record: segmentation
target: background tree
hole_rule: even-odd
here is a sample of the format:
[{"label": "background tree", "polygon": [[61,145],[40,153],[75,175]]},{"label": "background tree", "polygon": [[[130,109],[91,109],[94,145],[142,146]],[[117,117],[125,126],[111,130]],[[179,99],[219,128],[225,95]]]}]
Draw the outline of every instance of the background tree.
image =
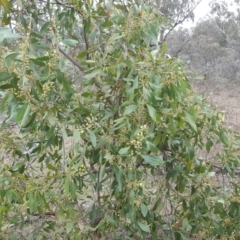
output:
[{"label": "background tree", "polygon": [[160,43],[165,41],[167,38],[169,33],[179,25],[180,25],[185,21],[194,21],[194,11],[201,1],[202,0],[196,0],[192,1],[184,0],[179,1],[171,0],[170,1],[166,0],[161,0],[163,1],[159,1],[160,9],[161,14],[164,16],[168,23],[168,24],[164,26],[165,27],[161,29],[160,34]]},{"label": "background tree", "polygon": [[[189,30],[184,28],[179,28],[176,32],[176,30],[171,33],[169,37],[167,42],[168,50],[169,54],[173,57],[174,57],[178,58],[179,56],[187,62],[188,60],[188,52],[187,48],[189,47],[189,44],[188,44],[191,39],[191,34]],[[187,53],[187,59],[184,58],[184,54],[185,56]]]},{"label": "background tree", "polygon": [[[202,75],[208,75],[208,79],[237,81],[239,77],[239,69],[238,65],[239,53],[239,35],[238,14],[229,11],[226,5],[220,5],[217,3],[211,7],[213,7],[212,14],[209,18],[201,21],[194,26],[191,31],[180,29],[171,33],[168,39],[169,53],[175,57],[177,52],[179,57],[186,63],[188,63],[190,69],[192,69]],[[188,32],[188,36],[184,38],[183,32]],[[184,44],[186,40],[188,44]],[[173,43],[177,42],[177,44]]]}]

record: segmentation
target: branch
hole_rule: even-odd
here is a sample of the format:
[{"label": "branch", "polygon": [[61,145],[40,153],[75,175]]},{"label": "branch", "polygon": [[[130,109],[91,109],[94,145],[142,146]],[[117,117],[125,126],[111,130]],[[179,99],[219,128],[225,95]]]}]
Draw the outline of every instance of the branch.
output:
[{"label": "branch", "polygon": [[79,11],[73,7],[69,5],[63,3],[58,0],[54,0],[56,1],[56,4],[58,4],[66,8],[72,9],[77,12],[81,15],[82,15],[80,11]]},{"label": "branch", "polygon": [[85,31],[86,27],[84,24],[84,28],[83,35],[85,44],[85,48],[87,52],[87,60],[89,60],[89,52],[88,54],[89,45],[86,33]]},{"label": "branch", "polygon": [[51,212],[46,212],[46,214],[45,212],[43,216],[38,213],[32,213],[31,216],[35,216],[41,218],[45,217],[46,216],[55,216],[55,213]]},{"label": "branch", "polygon": [[174,58],[175,56],[177,58],[180,52],[181,52],[185,45],[187,43],[191,40],[189,38],[188,40],[184,42],[184,45],[174,54]]},{"label": "branch", "polygon": [[[100,170],[92,169],[91,167],[90,172],[93,174],[99,174],[100,172]],[[139,168],[140,166],[144,166],[143,161],[144,163],[144,159],[142,159],[141,162],[140,161],[137,165],[136,163],[136,168]],[[113,171],[112,167],[109,167],[105,169],[105,173],[109,173]],[[85,177],[89,175],[89,173],[87,173],[83,175],[80,177]]]},{"label": "branch", "polygon": [[162,40],[157,44],[161,45],[164,41],[165,42],[169,34],[175,29],[177,25],[182,24],[189,16],[196,8],[202,1],[203,0],[199,0],[201,1],[198,1],[196,5],[180,20],[176,21],[173,26],[172,29],[171,28],[165,36],[164,36],[163,40]]},{"label": "branch", "polygon": [[80,65],[74,60],[66,53],[59,47],[59,50],[71,63],[79,69],[79,70],[84,71],[84,68]]},{"label": "branch", "polygon": [[[109,173],[112,172],[112,168],[110,167],[105,169],[105,173]],[[93,174],[99,173],[99,171],[95,169],[89,171]],[[89,173],[87,173],[83,175],[80,177],[85,177],[89,175]]]}]

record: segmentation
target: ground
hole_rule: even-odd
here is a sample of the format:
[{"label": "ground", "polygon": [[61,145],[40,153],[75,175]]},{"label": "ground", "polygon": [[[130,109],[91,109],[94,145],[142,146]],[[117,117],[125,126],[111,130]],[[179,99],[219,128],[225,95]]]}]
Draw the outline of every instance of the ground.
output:
[{"label": "ground", "polygon": [[216,108],[225,113],[226,125],[231,128],[235,131],[238,131],[240,128],[240,96],[239,91],[240,87],[240,83],[236,83],[228,84],[230,83],[213,82],[209,82],[198,80],[193,81],[193,85],[196,91],[203,95],[207,100],[210,105],[214,108]]}]

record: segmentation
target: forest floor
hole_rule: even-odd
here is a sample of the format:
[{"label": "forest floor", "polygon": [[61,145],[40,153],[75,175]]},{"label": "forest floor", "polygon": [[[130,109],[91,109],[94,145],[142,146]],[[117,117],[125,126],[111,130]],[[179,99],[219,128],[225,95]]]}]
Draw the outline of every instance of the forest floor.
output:
[{"label": "forest floor", "polygon": [[212,82],[206,82],[198,80],[199,81],[195,80],[193,84],[195,91],[199,93],[208,100],[207,101],[212,107],[217,109],[225,113],[226,126],[237,132],[240,130],[240,96],[239,92],[240,88],[240,83],[236,83],[228,84],[230,83]]}]

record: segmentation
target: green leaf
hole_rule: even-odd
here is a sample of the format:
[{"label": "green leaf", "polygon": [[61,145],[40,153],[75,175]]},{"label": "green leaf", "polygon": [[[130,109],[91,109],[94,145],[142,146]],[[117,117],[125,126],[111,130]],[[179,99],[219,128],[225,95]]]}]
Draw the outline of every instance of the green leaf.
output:
[{"label": "green leaf", "polygon": [[69,181],[68,176],[66,179],[65,177],[64,186],[64,190],[66,194],[69,194]]},{"label": "green leaf", "polygon": [[149,226],[146,225],[138,221],[137,222],[138,225],[142,231],[150,233],[150,229]]},{"label": "green leaf", "polygon": [[47,114],[47,118],[50,124],[53,126],[55,125],[56,121],[55,117],[52,112],[48,111]]},{"label": "green leaf", "polygon": [[92,130],[87,129],[87,130],[89,134],[89,136],[93,146],[96,147],[96,140],[97,142],[96,137],[94,133],[95,132],[90,131]]},{"label": "green leaf", "polygon": [[144,85],[143,87],[143,93],[147,100],[148,99],[149,99],[151,95],[145,87]]},{"label": "green leaf", "polygon": [[43,39],[43,36],[40,34],[36,32],[31,32],[31,34],[30,35],[36,38]]},{"label": "green leaf", "polygon": [[160,109],[160,112],[164,114],[168,114],[171,113],[172,109],[167,108],[164,108]]},{"label": "green leaf", "polygon": [[0,89],[7,89],[14,88],[17,86],[10,84],[4,84],[0,86]]},{"label": "green leaf", "polygon": [[181,238],[181,240],[187,240],[188,238],[184,235],[182,234],[184,233],[179,233]]},{"label": "green leaf", "polygon": [[36,212],[37,210],[37,203],[38,203],[35,198],[35,196],[33,192],[29,192],[28,196],[28,200],[29,208],[30,208],[32,212]]},{"label": "green leaf", "polygon": [[67,139],[68,135],[66,129],[63,127],[61,130],[62,135],[63,139]]},{"label": "green leaf", "polygon": [[63,76],[64,78],[62,71],[61,73],[60,69],[56,69],[56,78],[61,85],[63,81]]},{"label": "green leaf", "polygon": [[25,110],[24,114],[22,118],[21,125],[22,126],[26,125],[27,121],[28,122],[30,110],[30,106],[28,103],[27,106]]},{"label": "green leaf", "polygon": [[192,229],[191,225],[189,223],[187,218],[184,218],[182,222],[182,228],[188,232],[189,231]]},{"label": "green leaf", "polygon": [[[3,13],[2,21],[2,25],[6,25],[4,26],[9,25],[10,21],[11,21],[11,17],[8,15],[8,11],[5,10]],[[5,0],[0,0],[3,1]]]},{"label": "green leaf", "polygon": [[116,175],[116,179],[118,184],[118,188],[119,192],[121,192],[123,188],[124,178],[123,180],[124,175],[123,177],[123,172],[119,166],[115,165],[114,166],[114,171]]},{"label": "green leaf", "polygon": [[123,155],[127,154],[128,151],[130,147],[124,147],[126,148],[121,148],[118,153],[121,155]]},{"label": "green leaf", "polygon": [[187,121],[192,128],[193,130],[197,132],[197,127],[192,115],[189,113],[185,111],[184,111]]},{"label": "green leaf", "polygon": [[108,44],[113,43],[115,40],[120,39],[124,37],[125,36],[118,33],[114,33],[108,40]]},{"label": "green leaf", "polygon": [[47,168],[54,171],[57,171],[57,168],[51,164],[50,163],[46,163]]},{"label": "green leaf", "polygon": [[225,145],[229,145],[229,143],[230,145],[229,140],[226,136],[223,130],[220,130],[219,137],[223,144],[224,142]]},{"label": "green leaf", "polygon": [[0,0],[0,7],[2,5],[4,8],[9,9],[10,7],[10,2],[7,0]]},{"label": "green leaf", "polygon": [[21,38],[22,36],[18,34],[13,33],[10,28],[6,27],[0,27],[0,42],[1,42],[6,39],[12,39]]},{"label": "green leaf", "polygon": [[136,105],[131,105],[127,107],[126,108],[123,113],[123,115],[127,115],[131,113],[136,110],[138,106]]},{"label": "green leaf", "polygon": [[112,226],[116,226],[118,222],[111,216],[109,215],[108,214],[105,218],[109,224],[110,223]]},{"label": "green leaf", "polygon": [[8,81],[12,79],[13,78],[12,74],[11,74],[7,72],[0,72],[0,81]]},{"label": "green leaf", "polygon": [[105,173],[105,169],[106,165],[105,164],[101,166],[99,176],[99,181],[101,182],[103,180]]},{"label": "green leaf", "polygon": [[150,116],[154,122],[157,120],[157,114],[155,109],[151,106],[147,104],[147,106],[148,112]]},{"label": "green leaf", "polygon": [[27,123],[23,125],[22,124],[22,128],[28,128],[30,125],[31,127],[31,125],[34,121],[36,117],[37,113],[35,113],[37,112],[33,113],[31,117]]},{"label": "green leaf", "polygon": [[25,104],[19,108],[17,112],[16,118],[16,122],[20,122],[22,120],[26,110],[28,106],[28,104]]},{"label": "green leaf", "polygon": [[74,129],[73,134],[74,141],[75,143],[79,142],[80,138],[80,134],[79,130]]},{"label": "green leaf", "polygon": [[20,171],[18,172],[23,173],[25,168],[25,163],[23,162],[19,162],[15,164],[11,167],[11,171]]},{"label": "green leaf", "polygon": [[91,79],[95,77],[99,74],[103,72],[99,69],[97,70],[96,70],[90,73],[85,75],[84,78],[89,79]]},{"label": "green leaf", "polygon": [[159,49],[153,49],[155,50],[151,51],[151,56],[152,54],[153,59],[157,59],[156,58],[159,52]]},{"label": "green leaf", "polygon": [[16,58],[19,54],[18,52],[13,52],[11,53],[6,55],[5,58],[5,64],[8,69],[10,68],[12,63]]},{"label": "green leaf", "polygon": [[69,234],[72,230],[74,226],[75,223],[72,221],[66,224],[66,233]]},{"label": "green leaf", "polygon": [[104,117],[101,119],[104,120],[108,119],[114,115],[114,112],[112,111],[110,112],[106,112]]},{"label": "green leaf", "polygon": [[216,175],[216,172],[210,172],[206,175],[209,177],[212,177]]},{"label": "green leaf", "polygon": [[50,127],[48,131],[46,133],[46,137],[47,139],[51,139],[53,136],[55,132],[55,126],[51,126],[53,127]]},{"label": "green leaf", "polygon": [[94,28],[94,31],[93,29],[89,35],[89,37],[90,43],[94,43],[95,40],[97,35],[97,32]]},{"label": "green leaf", "polygon": [[145,204],[141,204],[141,212],[144,218],[145,217],[146,217],[148,212],[148,208]]},{"label": "green leaf", "polygon": [[11,101],[11,97],[13,96],[6,94],[2,100],[1,101],[0,115],[3,113],[8,103],[8,101]]},{"label": "green leaf", "polygon": [[124,15],[116,14],[112,16],[109,20],[114,23],[120,23],[124,21],[125,20],[125,16]]},{"label": "green leaf", "polygon": [[178,184],[177,182],[176,190],[182,193],[184,192],[187,182],[188,181],[184,178],[182,177],[181,176],[179,180],[178,178]]},{"label": "green leaf", "polygon": [[41,35],[42,34],[45,34],[48,30],[50,23],[51,22],[47,22],[43,24],[40,30]]},{"label": "green leaf", "polygon": [[71,85],[68,78],[66,78],[63,74],[62,77],[62,81],[63,87],[66,92],[70,93],[72,89],[71,86]]},{"label": "green leaf", "polygon": [[165,54],[167,50],[167,45],[166,41],[162,43],[161,48],[161,54],[164,55],[165,55]]},{"label": "green leaf", "polygon": [[162,137],[160,133],[158,133],[154,139],[153,143],[155,146],[159,146],[158,145],[160,142]]},{"label": "green leaf", "polygon": [[48,50],[46,51],[50,50],[50,47],[44,43],[36,43],[31,45],[34,47],[39,49]]},{"label": "green leaf", "polygon": [[35,59],[29,59],[30,61],[36,65],[41,66],[46,66],[46,63],[41,61],[39,61]]},{"label": "green leaf", "polygon": [[84,51],[80,52],[77,56],[77,58],[83,58],[87,55],[87,51]]},{"label": "green leaf", "polygon": [[160,150],[158,149],[157,149],[155,145],[152,143],[148,141],[146,141],[147,146],[147,150],[151,151],[151,152],[156,153]]},{"label": "green leaf", "polygon": [[133,87],[135,89],[137,89],[139,86],[139,76],[138,74],[134,80]]},{"label": "green leaf", "polygon": [[142,158],[148,163],[153,166],[161,166],[163,163],[163,158],[161,156],[145,155],[141,155]]},{"label": "green leaf", "polygon": [[207,141],[206,145],[206,149],[208,153],[210,152],[212,145],[213,147],[213,142],[211,141],[212,140],[208,138]]},{"label": "green leaf", "polygon": [[91,23],[90,17],[89,19],[87,19],[83,21],[84,27],[84,33],[87,34],[88,34],[90,29]]},{"label": "green leaf", "polygon": [[78,41],[73,39],[66,39],[62,40],[62,43],[70,47],[75,47],[78,43]]}]

